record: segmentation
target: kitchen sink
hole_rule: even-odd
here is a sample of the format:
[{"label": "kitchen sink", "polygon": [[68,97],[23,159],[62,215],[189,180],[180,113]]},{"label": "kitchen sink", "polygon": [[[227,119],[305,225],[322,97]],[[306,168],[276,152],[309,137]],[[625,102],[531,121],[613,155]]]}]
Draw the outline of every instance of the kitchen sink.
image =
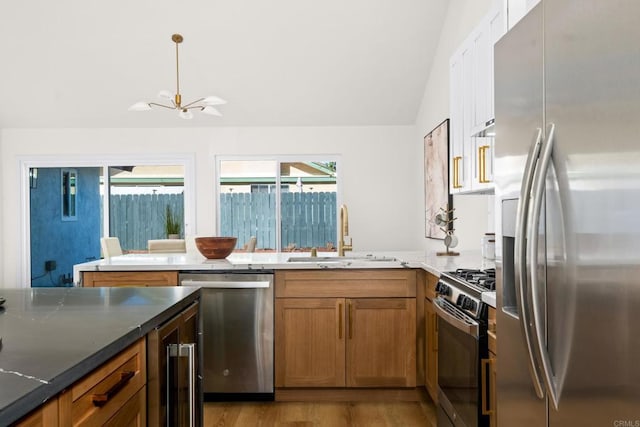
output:
[{"label": "kitchen sink", "polygon": [[314,263],[323,263],[332,262],[336,263],[349,262],[396,262],[399,260],[395,257],[379,256],[368,255],[364,256],[310,256],[292,257],[288,258],[287,262]]}]

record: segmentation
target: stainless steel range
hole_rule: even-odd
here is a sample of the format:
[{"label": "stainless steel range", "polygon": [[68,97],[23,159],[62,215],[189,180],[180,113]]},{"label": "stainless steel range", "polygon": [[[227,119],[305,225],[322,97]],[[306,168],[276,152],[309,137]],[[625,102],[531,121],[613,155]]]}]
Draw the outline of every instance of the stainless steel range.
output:
[{"label": "stainless steel range", "polygon": [[488,306],[482,300],[482,293],[495,290],[495,269],[479,270],[459,269],[453,272],[442,273],[436,288],[437,297],[432,301],[439,318],[438,323],[438,395],[439,399],[438,416],[438,427],[449,426],[481,427],[489,425],[488,409],[488,384],[483,384],[481,379],[489,376],[481,374],[482,360],[488,358],[487,332]]}]

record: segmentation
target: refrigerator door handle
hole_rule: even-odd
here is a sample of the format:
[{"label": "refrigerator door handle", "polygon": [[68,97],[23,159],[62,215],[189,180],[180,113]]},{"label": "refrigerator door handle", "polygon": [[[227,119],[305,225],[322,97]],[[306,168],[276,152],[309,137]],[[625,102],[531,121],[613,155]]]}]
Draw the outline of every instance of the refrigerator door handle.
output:
[{"label": "refrigerator door handle", "polygon": [[524,288],[528,285],[526,262],[526,246],[529,205],[531,190],[542,143],[542,128],[537,128],[535,138],[530,150],[526,161],[520,195],[518,202],[516,218],[514,249],[515,289],[521,328],[526,341],[530,373],[536,394],[540,398],[544,398],[544,391],[542,379],[534,357],[534,351],[531,327],[529,290]]},{"label": "refrigerator door handle", "polygon": [[558,410],[559,397],[548,351],[546,349],[544,332],[541,327],[541,306],[538,296],[538,281],[535,269],[538,258],[538,242],[537,233],[540,222],[541,209],[543,200],[547,173],[551,162],[555,131],[555,124],[550,124],[547,132],[547,136],[540,153],[539,167],[534,177],[531,193],[532,197],[529,209],[529,234],[527,242],[527,258],[531,265],[530,286],[533,317],[533,324],[535,331],[535,338],[534,343],[537,356],[542,366],[542,372],[545,385],[554,409]]}]

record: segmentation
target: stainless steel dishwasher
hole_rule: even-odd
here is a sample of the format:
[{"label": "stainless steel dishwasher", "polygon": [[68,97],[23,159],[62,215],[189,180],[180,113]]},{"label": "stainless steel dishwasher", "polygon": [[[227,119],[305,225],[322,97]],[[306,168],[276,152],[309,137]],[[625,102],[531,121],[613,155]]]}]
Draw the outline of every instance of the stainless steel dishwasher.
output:
[{"label": "stainless steel dishwasher", "polygon": [[272,272],[252,270],[239,272],[192,271],[180,273],[179,280],[181,285],[201,287],[201,303],[203,363],[203,389],[205,401],[243,400],[274,400],[274,349],[273,344],[274,330],[273,293],[274,281]]}]

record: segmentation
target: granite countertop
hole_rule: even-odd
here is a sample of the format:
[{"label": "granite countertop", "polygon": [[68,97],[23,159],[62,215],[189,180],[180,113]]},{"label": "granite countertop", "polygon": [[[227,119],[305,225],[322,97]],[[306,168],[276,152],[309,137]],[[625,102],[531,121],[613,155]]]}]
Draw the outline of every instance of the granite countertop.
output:
[{"label": "granite countertop", "polygon": [[19,419],[145,335],[154,328],[177,314],[199,297],[199,288],[181,287],[132,288],[123,287],[119,288],[46,288],[0,289],[0,296],[7,300],[0,312],[0,336],[2,340],[0,350],[0,425],[6,425]]}]

